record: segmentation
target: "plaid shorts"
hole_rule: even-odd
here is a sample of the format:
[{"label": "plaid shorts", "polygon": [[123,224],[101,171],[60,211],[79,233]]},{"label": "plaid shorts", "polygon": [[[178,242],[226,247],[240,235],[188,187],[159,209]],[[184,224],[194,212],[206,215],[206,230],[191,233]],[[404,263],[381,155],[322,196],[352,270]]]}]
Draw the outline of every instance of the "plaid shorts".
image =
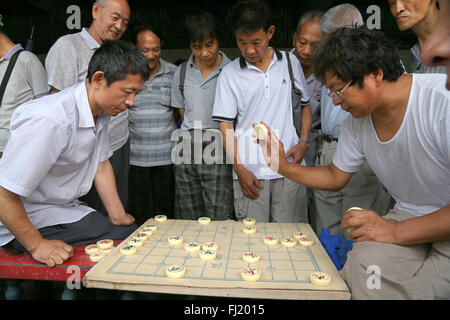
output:
[{"label": "plaid shorts", "polygon": [[210,165],[204,164],[182,164],[180,165],[174,165],[175,181],[175,218],[180,219],[197,219],[202,216],[207,216],[214,220],[225,220],[233,218],[233,189],[232,166],[227,164],[214,164]]}]

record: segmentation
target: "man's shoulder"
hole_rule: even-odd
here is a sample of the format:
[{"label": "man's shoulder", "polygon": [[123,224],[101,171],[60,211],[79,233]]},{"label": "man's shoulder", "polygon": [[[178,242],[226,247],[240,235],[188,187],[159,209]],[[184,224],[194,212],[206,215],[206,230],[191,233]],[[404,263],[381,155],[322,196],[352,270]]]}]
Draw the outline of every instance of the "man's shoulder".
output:
[{"label": "man's shoulder", "polygon": [[56,40],[52,47],[60,47],[66,45],[73,45],[81,42],[82,41],[81,32],[76,32],[78,33],[67,34],[60,37]]},{"label": "man's shoulder", "polygon": [[447,74],[429,73],[427,74],[412,74],[413,78],[413,86],[414,86],[426,89],[432,92],[437,94],[442,95],[448,99],[450,99],[450,91],[447,90],[445,86],[447,77]]},{"label": "man's shoulder", "polygon": [[237,73],[241,71],[240,60],[240,58],[238,57],[233,60],[229,61],[222,69],[221,73],[228,74],[233,74]]},{"label": "man's shoulder", "polygon": [[25,50],[20,53],[20,54],[17,60],[17,66],[21,66],[21,65],[25,67],[27,66],[36,67],[36,66],[42,68],[43,71],[43,66],[41,62],[37,56],[33,53]]},{"label": "man's shoulder", "polygon": [[71,118],[71,115],[75,112],[76,104],[75,88],[78,84],[54,94],[44,96],[40,98],[29,101],[23,104],[16,110],[17,114],[26,117],[42,117],[59,122],[65,119]]}]

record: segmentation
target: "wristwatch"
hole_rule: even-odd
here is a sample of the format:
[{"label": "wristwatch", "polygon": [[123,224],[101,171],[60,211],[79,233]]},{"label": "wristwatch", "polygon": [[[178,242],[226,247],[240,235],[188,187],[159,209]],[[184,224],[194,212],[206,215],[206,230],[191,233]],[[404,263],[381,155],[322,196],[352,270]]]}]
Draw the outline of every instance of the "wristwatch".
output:
[{"label": "wristwatch", "polygon": [[301,136],[300,141],[307,142],[305,143],[309,144],[309,139],[307,138],[302,137]]}]

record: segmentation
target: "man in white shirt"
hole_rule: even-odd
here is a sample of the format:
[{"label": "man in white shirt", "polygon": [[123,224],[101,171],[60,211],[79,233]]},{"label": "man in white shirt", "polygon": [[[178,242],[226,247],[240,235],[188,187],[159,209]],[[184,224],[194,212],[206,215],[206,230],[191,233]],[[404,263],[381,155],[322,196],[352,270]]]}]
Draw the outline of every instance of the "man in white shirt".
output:
[{"label": "man in white shirt", "polygon": [[287,60],[287,55],[269,47],[269,41],[274,34],[276,27],[272,25],[270,9],[265,2],[256,0],[240,1],[232,10],[232,25],[242,57],[236,59],[223,68],[218,80],[212,118],[219,121],[227,156],[233,164],[234,174],[234,205],[237,218],[252,217],[259,221],[294,222],[308,222],[306,188],[290,181],[273,172],[265,165],[263,155],[254,143],[252,123],[264,120],[278,130],[286,146],[287,157],[295,164],[303,163],[311,126],[311,111],[309,105],[309,93],[299,61],[293,54],[288,53],[292,65],[295,87],[302,92],[302,123],[300,140],[297,135],[293,120],[293,111],[291,91],[291,83]]},{"label": "man in white shirt", "polygon": [[[90,58],[97,48],[106,40],[119,40],[126,30],[130,19],[130,9],[127,0],[96,0],[92,7],[92,24],[88,29],[84,28],[78,33],[65,35],[58,39],[48,52],[45,63],[50,89],[50,93],[54,93],[80,82],[86,78]],[[130,151],[128,120],[128,109],[116,116],[112,117],[108,125],[109,139],[114,155],[110,159],[115,175],[117,189],[122,202],[127,209],[128,205],[128,179]],[[105,215],[106,211],[94,187],[81,200]]]},{"label": "man in white shirt", "polygon": [[[113,154],[108,141],[107,126],[110,116],[115,116],[133,104],[135,95],[141,91],[150,72],[145,58],[136,47],[121,41],[107,42],[95,52],[89,64],[87,80],[59,92],[24,104],[17,109],[11,120],[11,135],[0,163],[0,245],[21,251],[29,251],[35,259],[50,266],[62,263],[73,255],[72,245],[80,245],[94,242],[101,239],[124,239],[136,229],[133,217],[126,212],[117,193],[113,171],[108,158]],[[108,214],[107,218],[77,199],[91,189],[92,182],[94,182]]]},{"label": "man in white shirt", "polygon": [[[294,166],[285,161],[282,144],[270,129],[267,141],[269,148],[263,147],[268,164],[281,174],[307,186],[318,189],[337,190],[345,186],[353,174],[367,161],[377,176],[397,202],[394,207],[384,218],[371,210],[351,210],[344,215],[340,229],[351,229],[350,236],[356,241],[341,272],[349,287],[354,299],[448,299],[450,295],[450,200],[450,139],[450,92],[445,89],[445,75],[433,74],[405,74],[398,55],[392,42],[380,31],[364,28],[342,28],[331,34],[319,45],[314,62],[315,75],[330,89],[334,103],[353,116],[342,125],[338,146],[332,162],[329,166],[319,167]],[[378,270],[375,283],[371,282],[374,270]],[[273,148],[279,152],[266,153]]]},{"label": "man in white shirt", "polygon": [[[315,233],[320,237],[322,229],[326,229],[332,234],[338,234],[342,237],[349,238],[349,233],[339,228],[343,216],[350,207],[358,206],[375,211],[382,215],[386,214],[392,205],[390,196],[366,162],[361,169],[353,175],[348,184],[341,190],[335,192],[327,190],[313,190],[314,196],[310,216]],[[342,124],[351,115],[334,105],[326,86],[322,86],[320,96],[320,113],[323,138],[318,147],[316,166],[328,166],[332,161],[337,146]],[[344,3],[329,9],[323,16],[320,22],[320,31],[323,37],[341,27],[363,26],[362,15],[354,4]]]}]

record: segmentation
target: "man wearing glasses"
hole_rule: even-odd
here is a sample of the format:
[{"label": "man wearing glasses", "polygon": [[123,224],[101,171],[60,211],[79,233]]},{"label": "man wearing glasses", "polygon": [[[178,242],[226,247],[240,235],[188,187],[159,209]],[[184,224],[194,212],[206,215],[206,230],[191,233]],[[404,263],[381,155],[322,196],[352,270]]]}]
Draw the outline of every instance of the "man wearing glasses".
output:
[{"label": "man wearing glasses", "polygon": [[[356,206],[375,211],[382,215],[386,214],[391,205],[390,196],[366,162],[363,167],[353,175],[346,187],[339,191],[319,190],[313,190],[314,196],[311,208],[311,214],[312,225],[316,234],[320,237],[322,228],[329,230],[330,234],[339,234],[346,239],[350,235],[339,227],[342,217],[349,208]],[[333,104],[333,99],[339,105],[342,101],[342,96],[351,83],[351,80],[336,91],[330,91],[322,85],[320,101],[321,125],[324,139],[318,144],[316,162],[316,166],[328,166],[332,161],[338,142],[343,121],[351,115]],[[347,3],[336,6],[330,9],[325,13],[320,22],[320,31],[323,37],[341,27],[362,26],[363,22],[361,14],[355,6]]]},{"label": "man wearing glasses", "polygon": [[339,142],[331,164],[324,167],[293,166],[285,160],[282,144],[269,127],[268,139],[259,141],[268,165],[286,178],[315,189],[338,190],[344,187],[367,160],[379,179],[395,199],[395,208],[383,217],[373,210],[351,210],[342,218],[341,229],[350,229],[350,237],[356,239],[341,273],[350,289],[353,299],[448,299],[450,295],[450,185],[450,107],[450,92],[445,88],[446,74],[406,74],[393,44],[381,31],[364,28],[343,28],[330,35],[317,48],[314,64],[315,75],[333,92],[333,103],[352,115],[342,124]]}]

